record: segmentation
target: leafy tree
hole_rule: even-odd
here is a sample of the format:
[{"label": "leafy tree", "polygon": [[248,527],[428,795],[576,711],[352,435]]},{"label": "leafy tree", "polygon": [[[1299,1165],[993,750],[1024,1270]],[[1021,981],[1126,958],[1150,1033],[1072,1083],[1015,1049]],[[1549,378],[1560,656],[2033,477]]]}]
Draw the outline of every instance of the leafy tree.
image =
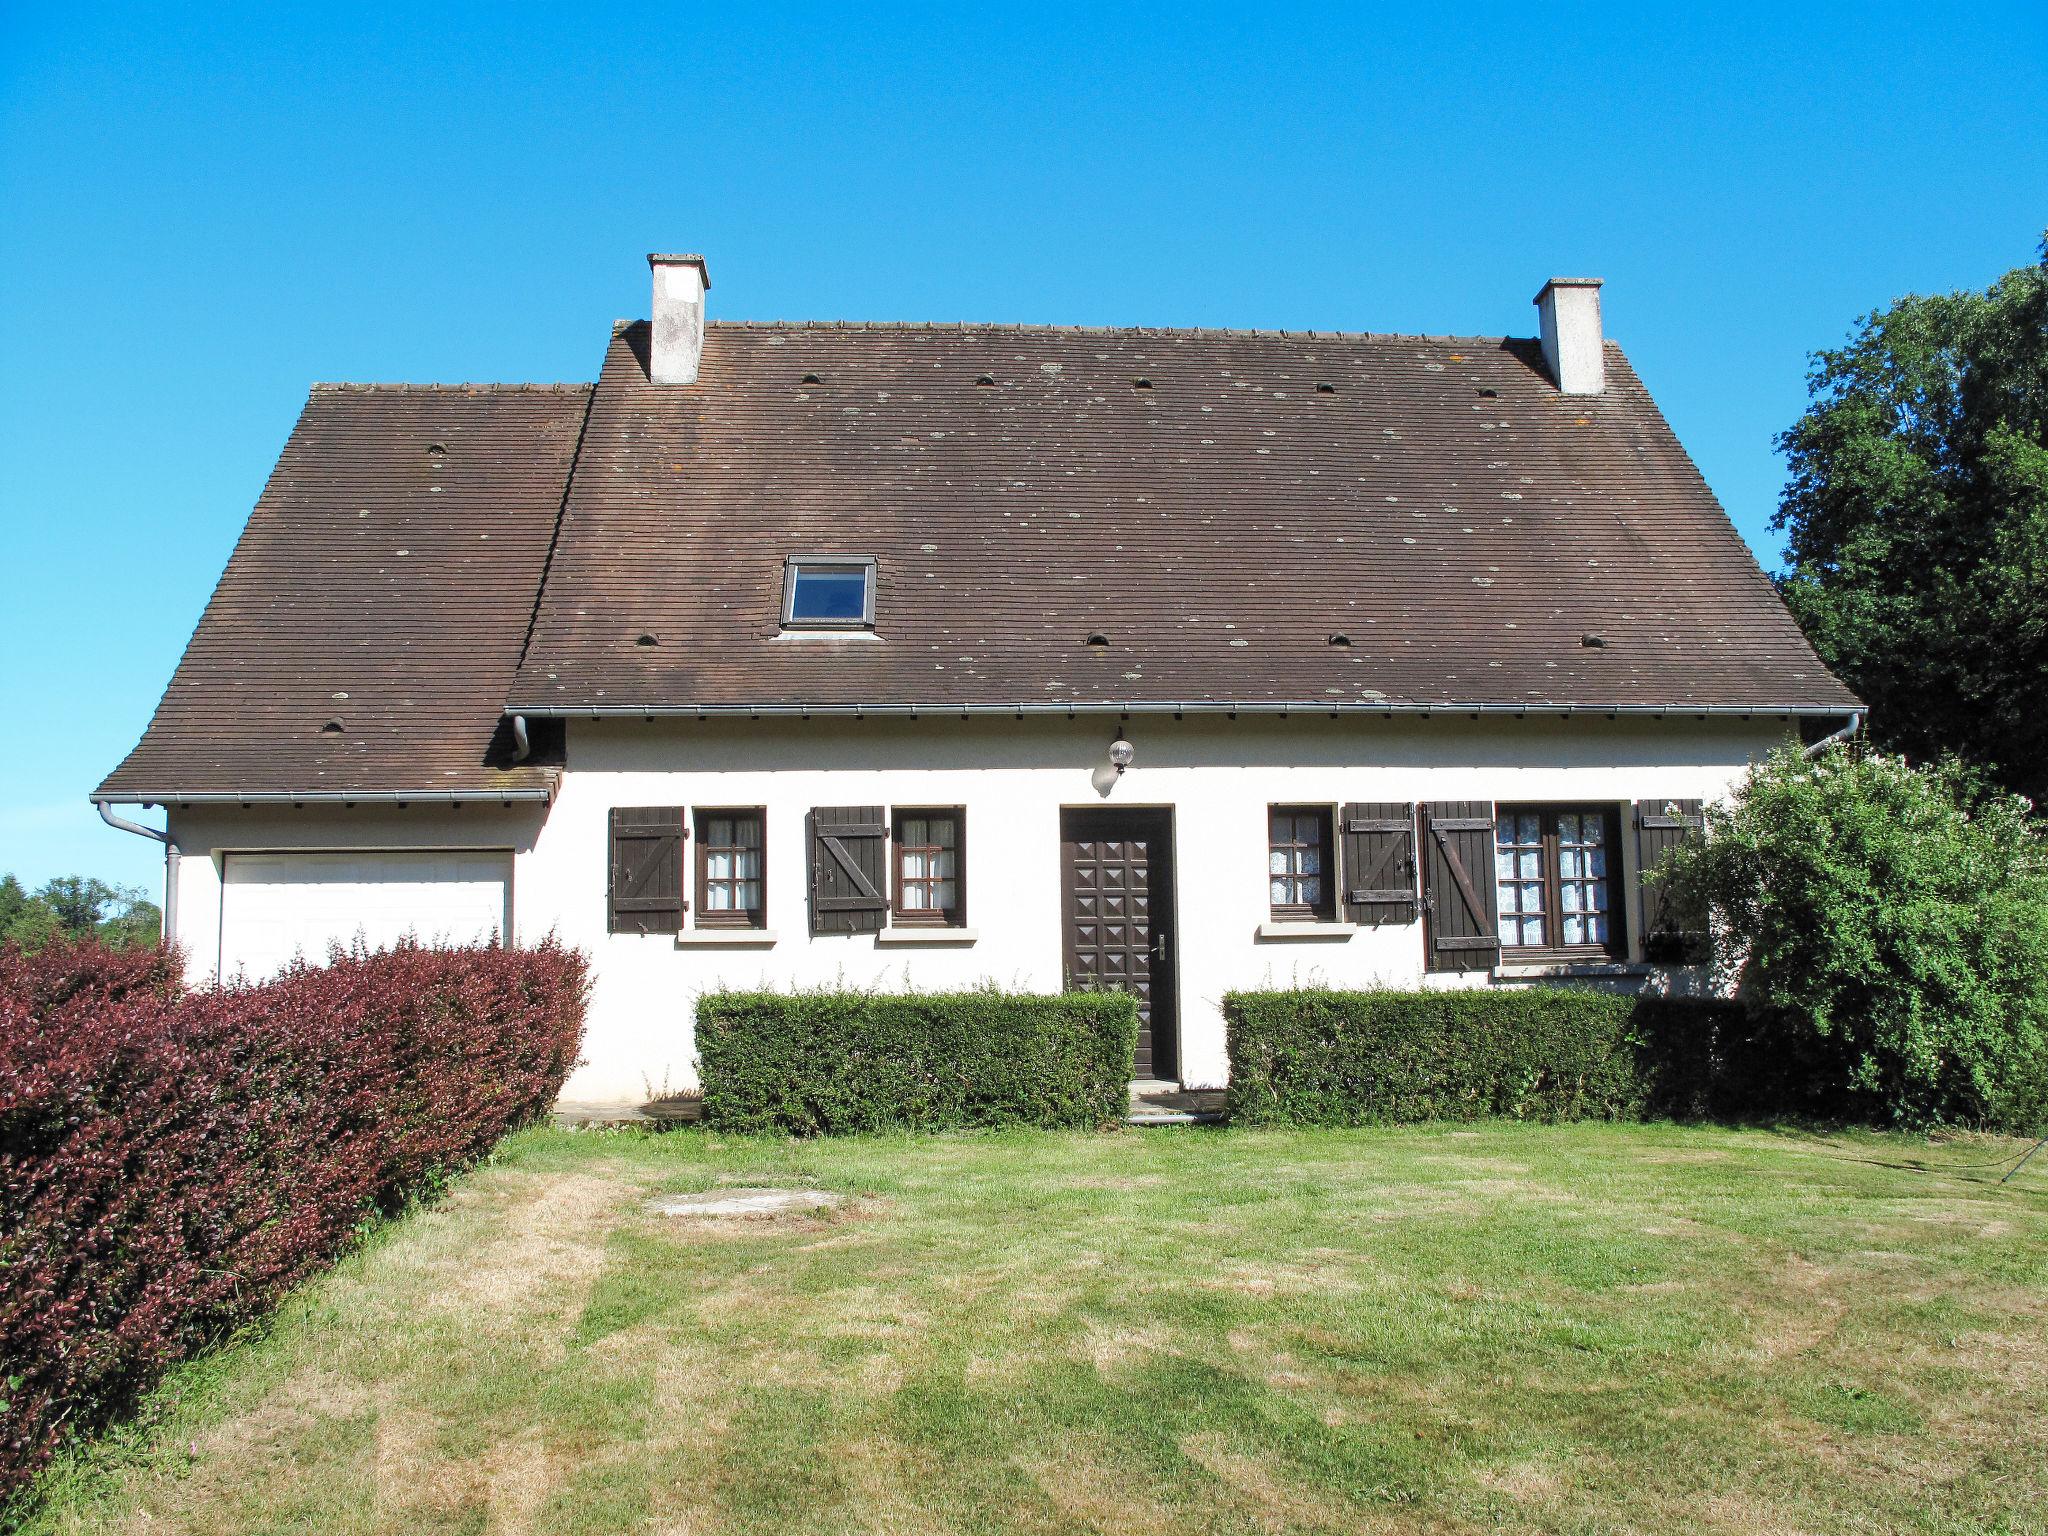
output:
[{"label": "leafy tree", "polygon": [[145,947],[156,944],[161,936],[161,913],[139,888],[114,886],[90,877],[68,876],[53,878],[31,896],[12,874],[0,877],[0,940],[35,949],[57,938],[74,939],[93,934],[116,948]]},{"label": "leafy tree", "polygon": [[1755,766],[1730,803],[1708,808],[1706,837],[1666,856],[1673,891],[1717,934],[1717,958],[1777,1041],[1783,1067],[1809,1108],[1917,1126],[1955,1121],[2029,1130],[2048,1119],[2048,831],[2019,798],[1990,794],[1953,760],[1922,769],[1897,756],[1833,752],[1815,763],[1789,748]]},{"label": "leafy tree", "polygon": [[1872,706],[1871,729],[1878,744],[1926,760],[1951,751],[1986,769],[1998,784],[2042,804],[2048,792],[2048,439],[2048,237],[2038,264],[2009,272],[1985,291],[1907,297],[1866,317],[1844,347],[1818,353],[1809,380],[1810,408],[1780,440],[1793,475],[1774,524],[1788,535],[1784,596],[1823,658]]}]

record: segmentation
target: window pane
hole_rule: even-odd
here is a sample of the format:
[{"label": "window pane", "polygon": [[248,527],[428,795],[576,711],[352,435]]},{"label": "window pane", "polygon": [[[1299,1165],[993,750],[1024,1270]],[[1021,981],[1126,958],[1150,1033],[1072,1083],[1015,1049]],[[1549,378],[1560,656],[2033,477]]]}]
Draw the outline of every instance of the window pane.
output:
[{"label": "window pane", "polygon": [[1289,901],[1290,882],[1283,878],[1276,878],[1270,881],[1270,900],[1277,905],[1286,905]]},{"label": "window pane", "polygon": [[1522,898],[1520,908],[1524,912],[1540,912],[1543,908],[1542,884],[1532,882],[1521,885]]},{"label": "window pane", "polygon": [[707,877],[712,880],[731,879],[733,856],[729,851],[706,848],[706,869]]},{"label": "window pane", "polygon": [[1560,848],[1559,859],[1559,874],[1561,879],[1566,880],[1576,879],[1581,873],[1581,851],[1571,847]]},{"label": "window pane", "polygon": [[710,884],[705,892],[705,904],[708,910],[724,911],[733,909],[732,888],[729,884]]},{"label": "window pane", "polygon": [[1588,872],[1595,877],[1604,877],[1607,873],[1604,849],[1595,847],[1589,850],[1585,855],[1589,868]]},{"label": "window pane", "polygon": [[1306,847],[1299,851],[1298,871],[1305,874],[1319,874],[1321,870],[1321,851],[1319,847]]},{"label": "window pane", "polygon": [[734,856],[734,871],[740,878],[757,879],[760,872],[760,854],[758,849],[743,849]]},{"label": "window pane", "polygon": [[945,880],[937,883],[933,888],[933,899],[931,903],[932,908],[943,910],[952,908],[956,903],[956,882],[949,880]]},{"label": "window pane", "polygon": [[1576,944],[1585,942],[1584,931],[1584,919],[1576,916],[1566,916],[1563,920],[1563,943],[1568,944]]},{"label": "window pane", "polygon": [[925,853],[906,849],[903,855],[903,872],[906,880],[915,880],[924,878],[928,872],[927,859]]},{"label": "window pane", "polygon": [[1515,872],[1516,855],[1510,849],[1496,849],[1496,873],[1498,879],[1511,879]]},{"label": "window pane", "polygon": [[1498,920],[1498,936],[1503,946],[1517,946],[1519,942],[1519,920],[1513,916],[1503,913]]},{"label": "window pane", "polygon": [[729,818],[711,818],[706,821],[703,835],[706,845],[729,845],[734,842],[733,831],[733,821]]},{"label": "window pane", "polygon": [[898,841],[906,845],[924,846],[930,843],[927,821],[923,818],[906,818],[898,823]]},{"label": "window pane", "polygon": [[1581,887],[1574,883],[1566,883],[1560,887],[1560,893],[1562,910],[1568,914],[1580,911]]},{"label": "window pane", "polygon": [[955,853],[951,848],[943,847],[930,856],[930,870],[933,875],[950,878],[955,874]]},{"label": "window pane", "polygon": [[1319,904],[1321,897],[1321,882],[1319,878],[1310,877],[1298,882],[1299,895],[1298,900],[1301,904],[1312,906]]},{"label": "window pane", "polygon": [[1518,857],[1519,865],[1517,872],[1522,879],[1539,879],[1542,872],[1540,851],[1522,852]]},{"label": "window pane", "polygon": [[1297,841],[1313,845],[1320,844],[1321,818],[1313,815],[1305,815],[1297,818]]},{"label": "window pane", "polygon": [[759,910],[762,904],[761,886],[755,882],[742,882],[738,888],[738,906],[746,910]]},{"label": "window pane", "polygon": [[1273,849],[1269,856],[1269,873],[1275,876],[1289,874],[1291,867],[1291,853],[1284,849]]},{"label": "window pane", "polygon": [[868,574],[864,567],[798,566],[793,571],[790,614],[792,621],[861,620],[865,617]]},{"label": "window pane", "polygon": [[952,817],[932,818],[930,825],[934,833],[933,840],[940,847],[950,849],[957,845],[957,820]]},{"label": "window pane", "polygon": [[744,847],[758,848],[763,840],[762,820],[758,817],[744,817],[736,819],[736,842]]},{"label": "window pane", "polygon": [[1605,817],[1601,815],[1587,815],[1582,818],[1583,828],[1583,841],[1591,845],[1601,845],[1604,841]]},{"label": "window pane", "polygon": [[1607,920],[1604,916],[1596,916],[1586,919],[1590,941],[1602,943],[1606,942],[1608,938],[1608,931]]},{"label": "window pane", "polygon": [[1543,920],[1539,918],[1523,918],[1522,923],[1522,943],[1527,946],[1537,946],[1543,944]]}]

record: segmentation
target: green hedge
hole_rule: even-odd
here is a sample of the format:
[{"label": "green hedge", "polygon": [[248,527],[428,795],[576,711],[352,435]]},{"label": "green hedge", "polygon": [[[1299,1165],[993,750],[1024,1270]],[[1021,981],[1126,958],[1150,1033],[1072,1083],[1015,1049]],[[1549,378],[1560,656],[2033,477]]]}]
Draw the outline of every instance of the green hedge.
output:
[{"label": "green hedge", "polygon": [[1236,1123],[1334,1125],[1507,1116],[1551,1121],[1740,1112],[1775,1097],[1741,1006],[1716,1000],[1646,998],[1582,989],[1527,989],[1340,992],[1315,990],[1232,993],[1224,999],[1230,1062],[1228,1116]]},{"label": "green hedge", "polygon": [[803,1134],[1015,1125],[1090,1128],[1120,1121],[1126,1115],[1137,1026],[1135,1001],[1121,993],[1080,993],[1052,996],[1006,994],[990,989],[959,993],[889,995],[844,991],[786,993],[726,992],[705,995],[698,1003],[696,1029],[705,1122],[718,1129]]}]

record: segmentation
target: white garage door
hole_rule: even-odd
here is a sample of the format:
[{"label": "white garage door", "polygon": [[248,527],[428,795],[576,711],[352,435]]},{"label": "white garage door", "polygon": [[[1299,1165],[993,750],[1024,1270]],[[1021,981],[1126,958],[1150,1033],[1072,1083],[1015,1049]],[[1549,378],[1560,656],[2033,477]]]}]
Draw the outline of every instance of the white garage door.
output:
[{"label": "white garage door", "polygon": [[472,942],[509,931],[512,859],[507,851],[381,851],[317,853],[232,853],[224,856],[220,935],[220,976],[261,980],[277,973],[298,953],[315,963],[325,962],[330,944],[351,945],[359,938],[371,948],[385,948],[409,934],[425,944]]}]

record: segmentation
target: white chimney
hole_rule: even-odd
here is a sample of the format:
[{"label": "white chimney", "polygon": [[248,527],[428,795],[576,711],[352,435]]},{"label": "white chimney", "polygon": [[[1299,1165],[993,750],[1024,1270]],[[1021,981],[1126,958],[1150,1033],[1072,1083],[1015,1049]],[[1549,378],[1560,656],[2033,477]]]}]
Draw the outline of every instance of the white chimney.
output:
[{"label": "white chimney", "polygon": [[1601,278],[1552,277],[1533,300],[1540,314],[1541,347],[1546,366],[1561,392],[1568,395],[1600,394],[1604,388],[1603,334],[1599,294]]},{"label": "white chimney", "polygon": [[649,254],[648,259],[652,273],[652,336],[650,352],[650,380],[657,384],[691,384],[697,380],[703,345],[708,272],[703,256],[693,254]]}]

